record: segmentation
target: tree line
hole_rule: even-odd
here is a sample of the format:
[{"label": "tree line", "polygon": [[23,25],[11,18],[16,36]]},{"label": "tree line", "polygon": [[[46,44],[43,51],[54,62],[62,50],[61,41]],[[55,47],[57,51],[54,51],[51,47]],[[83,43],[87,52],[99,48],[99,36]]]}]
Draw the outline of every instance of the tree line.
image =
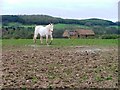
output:
[{"label": "tree line", "polygon": [[[21,38],[22,39],[26,39],[27,38],[28,39],[32,39],[33,38],[35,26],[30,26],[32,27],[28,26],[27,27],[25,26],[4,26],[2,29],[2,38],[8,39],[11,38],[17,39]],[[107,38],[109,37],[112,38],[111,35],[114,36],[113,38],[115,38],[116,35],[116,39],[120,33],[119,31],[120,30],[115,27],[104,27],[98,26],[94,26],[89,28],[92,29],[95,33],[96,36],[100,36],[96,38],[98,38],[102,36],[102,37]],[[68,27],[64,29],[56,28],[55,26],[53,33],[53,37],[58,38],[63,38],[63,36],[62,36],[64,31],[67,30],[74,30],[76,29],[72,27]],[[108,37],[105,37],[106,36]]]}]

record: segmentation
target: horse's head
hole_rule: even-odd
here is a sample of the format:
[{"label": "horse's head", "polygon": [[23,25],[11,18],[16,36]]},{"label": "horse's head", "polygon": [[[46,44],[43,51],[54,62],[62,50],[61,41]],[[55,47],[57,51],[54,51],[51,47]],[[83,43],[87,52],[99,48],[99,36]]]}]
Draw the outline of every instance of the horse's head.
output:
[{"label": "horse's head", "polygon": [[50,34],[52,34],[53,30],[53,24],[50,24],[46,26],[46,27]]},{"label": "horse's head", "polygon": [[53,32],[53,24],[49,24],[50,28],[49,26],[49,31],[52,32]]},{"label": "horse's head", "polygon": [[50,24],[48,25],[47,26],[48,31],[51,35],[53,32],[53,24]]}]

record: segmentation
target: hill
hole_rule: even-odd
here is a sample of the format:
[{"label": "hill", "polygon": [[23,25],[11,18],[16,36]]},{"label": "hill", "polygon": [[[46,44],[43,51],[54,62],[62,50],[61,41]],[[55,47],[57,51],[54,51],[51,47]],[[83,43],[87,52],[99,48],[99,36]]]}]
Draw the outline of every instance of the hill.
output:
[{"label": "hill", "polygon": [[12,22],[15,22],[20,23],[26,25],[40,24],[43,25],[50,23],[59,24],[57,23],[66,24],[77,24],[90,26],[93,25],[99,25],[106,26],[113,25],[117,25],[117,24],[111,21],[107,20],[100,19],[94,18],[81,20],[71,19],[64,19],[56,17],[54,17],[46,15],[2,15],[2,19],[3,25],[7,25]]}]

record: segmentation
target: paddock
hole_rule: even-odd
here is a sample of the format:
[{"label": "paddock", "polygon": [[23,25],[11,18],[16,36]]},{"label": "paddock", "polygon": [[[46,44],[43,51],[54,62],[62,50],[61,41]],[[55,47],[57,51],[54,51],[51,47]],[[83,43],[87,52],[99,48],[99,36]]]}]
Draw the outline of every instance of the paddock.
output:
[{"label": "paddock", "polygon": [[118,86],[118,55],[117,44],[117,40],[93,40],[83,39],[83,41],[79,39],[74,41],[73,44],[69,44],[74,40],[62,39],[55,39],[52,45],[51,46],[41,45],[38,42],[35,48],[33,45],[32,40],[27,39],[27,40],[22,39],[20,40],[16,40],[12,39],[14,40],[3,40],[2,55],[2,64],[4,68],[2,69],[3,75],[3,88],[51,88],[49,87],[56,88],[66,88],[64,87],[73,88],[117,88]]}]

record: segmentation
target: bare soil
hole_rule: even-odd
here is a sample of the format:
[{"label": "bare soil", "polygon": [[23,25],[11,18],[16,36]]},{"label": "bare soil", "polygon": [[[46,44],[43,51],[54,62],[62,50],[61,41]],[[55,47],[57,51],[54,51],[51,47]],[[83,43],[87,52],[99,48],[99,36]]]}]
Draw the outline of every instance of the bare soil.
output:
[{"label": "bare soil", "polygon": [[2,58],[2,68],[3,76],[2,74],[3,82],[3,88],[54,88],[102,88],[118,88],[118,54],[117,47],[102,47],[86,46],[66,47],[46,47],[48,46],[42,47],[37,47],[28,46],[24,47],[3,47]]}]

